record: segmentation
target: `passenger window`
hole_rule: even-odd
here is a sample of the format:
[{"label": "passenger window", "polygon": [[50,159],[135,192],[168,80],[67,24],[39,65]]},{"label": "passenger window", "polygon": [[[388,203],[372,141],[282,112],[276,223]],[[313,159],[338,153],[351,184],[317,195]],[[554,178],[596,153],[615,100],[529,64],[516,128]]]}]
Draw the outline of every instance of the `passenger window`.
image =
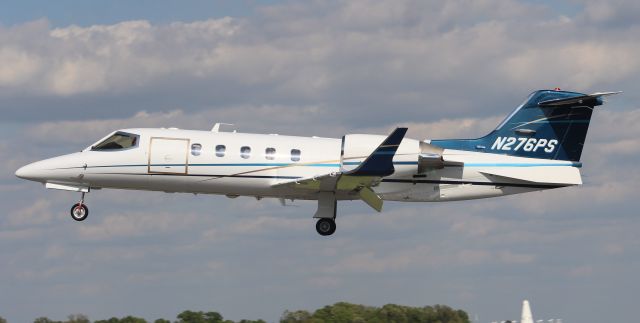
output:
[{"label": "passenger window", "polygon": [[194,156],[199,156],[201,153],[202,145],[197,143],[191,145],[191,154]]},{"label": "passenger window", "polygon": [[247,146],[242,146],[240,150],[240,154],[242,158],[247,159],[250,157],[251,153],[251,148]]},{"label": "passenger window", "polygon": [[266,148],[265,153],[265,158],[268,160],[274,160],[275,158],[276,149],[274,148]]},{"label": "passenger window", "polygon": [[96,151],[117,150],[129,148],[137,146],[138,135],[131,134],[120,132],[118,132],[113,135],[99,143],[91,147],[91,150]]},{"label": "passenger window", "polygon": [[217,145],[215,148],[215,155],[218,157],[224,157],[226,148],[225,145]]},{"label": "passenger window", "polygon": [[301,157],[301,151],[298,149],[292,149],[291,152],[291,160],[295,162],[296,162],[300,161]]}]

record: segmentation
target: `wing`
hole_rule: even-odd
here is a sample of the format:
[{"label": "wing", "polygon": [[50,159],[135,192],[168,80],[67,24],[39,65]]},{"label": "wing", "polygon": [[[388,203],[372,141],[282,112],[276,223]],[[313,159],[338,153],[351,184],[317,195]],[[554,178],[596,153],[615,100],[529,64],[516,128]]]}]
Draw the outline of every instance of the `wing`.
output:
[{"label": "wing", "polygon": [[288,187],[296,189],[302,189],[320,192],[358,192],[359,197],[366,203],[377,211],[381,211],[383,203],[382,199],[374,193],[371,187],[377,186],[383,177],[388,176],[394,173],[393,158],[408,129],[406,128],[396,128],[358,167],[350,171],[342,171],[315,177],[299,179],[274,185],[273,187]]}]

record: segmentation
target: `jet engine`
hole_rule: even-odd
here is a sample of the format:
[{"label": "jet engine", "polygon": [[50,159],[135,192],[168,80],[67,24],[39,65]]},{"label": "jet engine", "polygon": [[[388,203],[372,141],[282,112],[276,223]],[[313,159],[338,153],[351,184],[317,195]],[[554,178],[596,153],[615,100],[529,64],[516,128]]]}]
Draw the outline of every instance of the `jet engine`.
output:
[{"label": "jet engine", "polygon": [[419,148],[420,152],[418,155],[418,161],[417,174],[423,174],[432,170],[440,169],[444,168],[445,165],[442,154],[443,152],[443,148],[438,147],[423,141],[419,143]]}]

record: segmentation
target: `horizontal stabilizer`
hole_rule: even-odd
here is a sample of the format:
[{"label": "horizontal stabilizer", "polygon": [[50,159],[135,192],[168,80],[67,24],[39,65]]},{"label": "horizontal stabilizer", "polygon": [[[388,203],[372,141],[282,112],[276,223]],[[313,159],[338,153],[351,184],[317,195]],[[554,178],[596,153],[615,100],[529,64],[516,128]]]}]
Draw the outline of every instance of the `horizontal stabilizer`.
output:
[{"label": "horizontal stabilizer", "polygon": [[381,177],[388,176],[394,173],[393,159],[399,146],[403,139],[408,129],[409,128],[396,128],[364,161],[358,167],[351,171],[343,173],[346,175],[355,176],[374,176]]},{"label": "horizontal stabilizer", "polygon": [[597,105],[603,104],[598,101],[601,97],[613,95],[618,94],[623,92],[619,91],[616,92],[599,92],[591,94],[574,97],[567,98],[555,99],[544,101],[539,102],[538,106],[543,107],[547,107],[562,106],[578,104]]}]

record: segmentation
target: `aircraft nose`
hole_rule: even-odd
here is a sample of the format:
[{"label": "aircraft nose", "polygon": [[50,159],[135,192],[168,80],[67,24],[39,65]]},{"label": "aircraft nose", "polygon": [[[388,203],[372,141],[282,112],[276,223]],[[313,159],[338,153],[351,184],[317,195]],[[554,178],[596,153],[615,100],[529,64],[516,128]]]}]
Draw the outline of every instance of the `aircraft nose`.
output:
[{"label": "aircraft nose", "polygon": [[18,169],[15,173],[15,174],[18,178],[30,180],[36,180],[38,176],[38,167],[33,163],[24,166]]},{"label": "aircraft nose", "polygon": [[38,182],[57,181],[73,181],[79,177],[80,173],[78,165],[82,160],[78,158],[80,153],[75,153],[51,158],[35,162],[24,166],[18,169],[14,174],[19,178]]}]

